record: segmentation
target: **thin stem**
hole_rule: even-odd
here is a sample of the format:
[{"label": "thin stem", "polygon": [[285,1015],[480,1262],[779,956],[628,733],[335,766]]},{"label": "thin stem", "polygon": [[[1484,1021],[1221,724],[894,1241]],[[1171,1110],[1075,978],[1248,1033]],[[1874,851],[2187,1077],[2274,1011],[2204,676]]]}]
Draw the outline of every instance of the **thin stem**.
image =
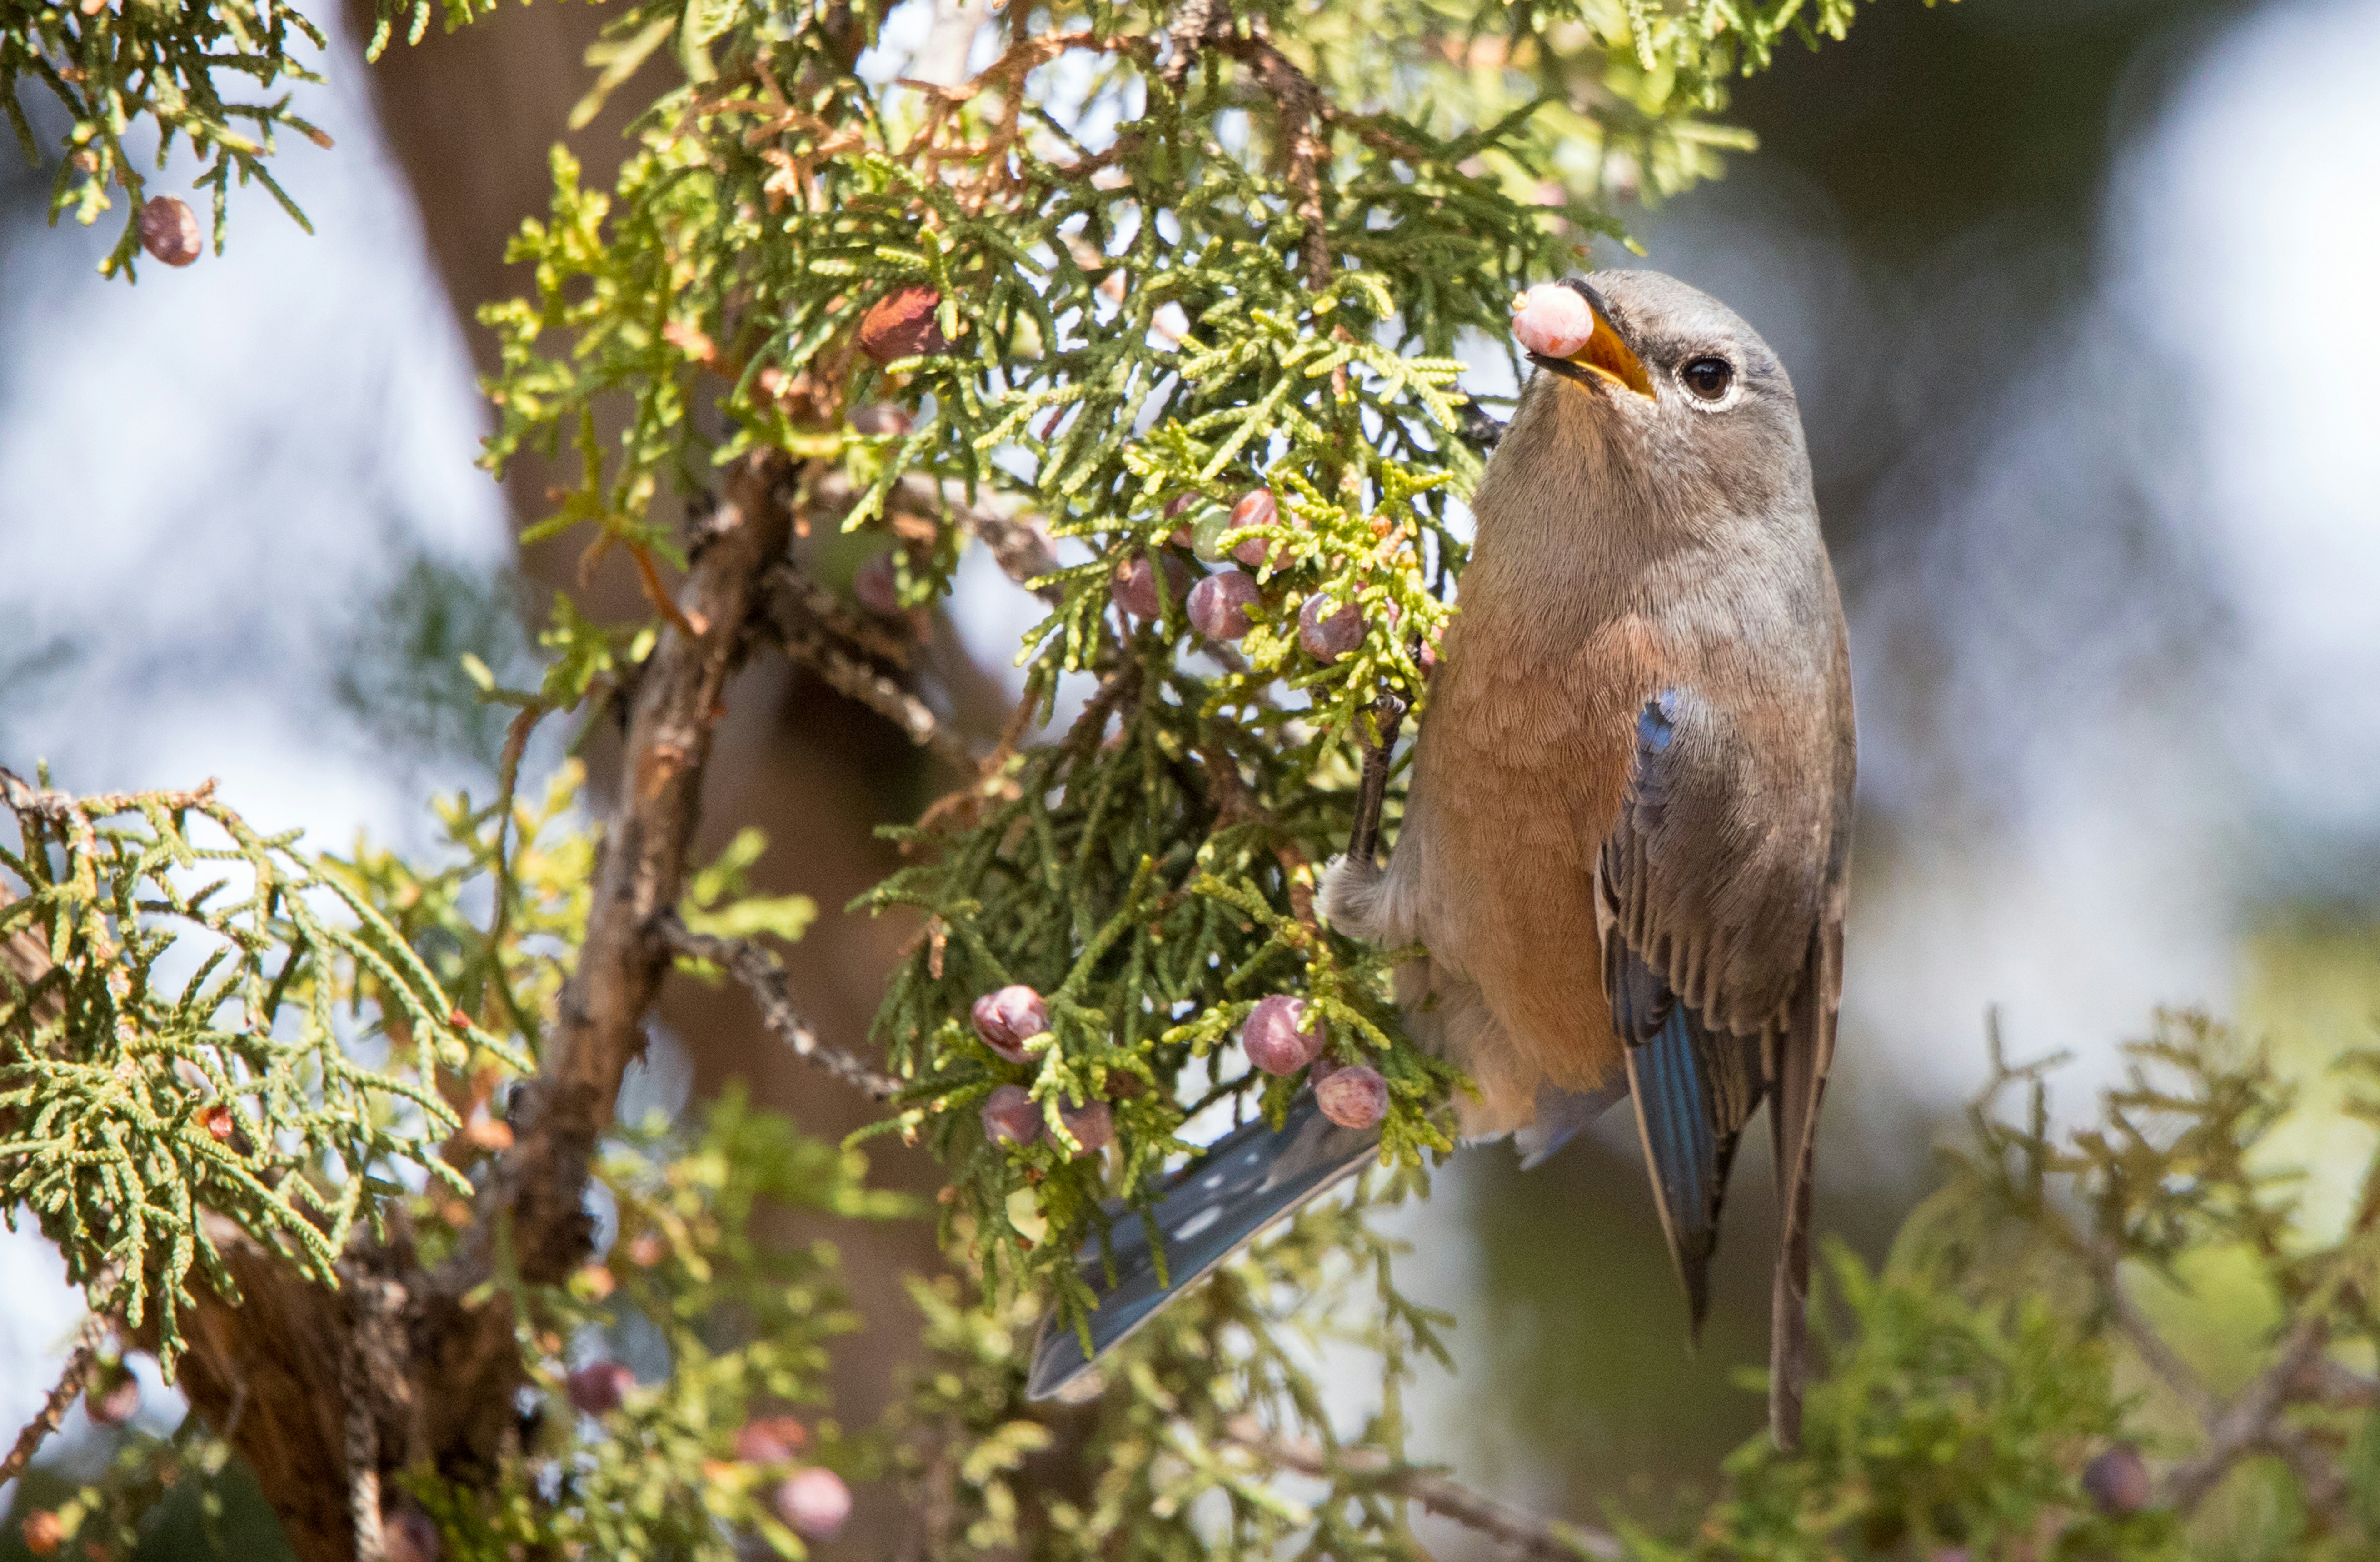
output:
[{"label": "thin stem", "polygon": [[751,940],[699,934],[686,928],[673,911],[655,920],[651,932],[661,946],[674,955],[708,960],[732,974],[758,1003],[764,1026],[796,1056],[820,1066],[875,1100],[890,1100],[905,1088],[899,1080],[871,1069],[856,1057],[821,1041],[814,1029],[795,1007],[783,969],[771,953]]},{"label": "thin stem", "polygon": [[1330,1453],[1313,1442],[1279,1437],[1250,1417],[1241,1416],[1226,1423],[1223,1434],[1267,1464],[1311,1478],[1350,1480],[1419,1503],[1425,1509],[1488,1536],[1538,1562],[1605,1562],[1626,1555],[1618,1537],[1598,1529],[1549,1520],[1474,1490],[1435,1470],[1405,1464],[1377,1449],[1351,1448]]}]

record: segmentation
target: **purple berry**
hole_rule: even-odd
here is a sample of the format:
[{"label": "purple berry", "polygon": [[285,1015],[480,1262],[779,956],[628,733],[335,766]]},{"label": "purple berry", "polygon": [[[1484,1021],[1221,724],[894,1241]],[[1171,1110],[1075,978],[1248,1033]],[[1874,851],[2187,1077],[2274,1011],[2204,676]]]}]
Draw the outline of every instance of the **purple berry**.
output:
[{"label": "purple berry", "polygon": [[1081,1107],[1062,1108],[1061,1118],[1068,1132],[1080,1143],[1084,1153],[1095,1153],[1113,1141],[1115,1135],[1111,1111],[1106,1101],[1094,1101]]},{"label": "purple berry", "polygon": [[1213,640],[1236,641],[1246,634],[1250,627],[1246,608],[1260,600],[1260,592],[1253,578],[1237,570],[1224,570],[1198,581],[1188,597],[1188,615],[1191,624],[1203,635]]},{"label": "purple berry", "polygon": [[840,1475],[820,1467],[807,1467],[796,1471],[778,1486],[772,1502],[779,1516],[793,1531],[809,1540],[831,1540],[841,1531],[852,1512],[853,1501],[849,1489]]},{"label": "purple berry", "polygon": [[1253,1066],[1275,1076],[1288,1076],[1314,1063],[1323,1043],[1318,1024],[1312,1030],[1302,1029],[1306,1006],[1302,999],[1276,994],[1258,1001],[1245,1021],[1242,1034],[1242,1045]]},{"label": "purple berry", "polygon": [[382,1519],[382,1553],[385,1562],[439,1562],[443,1548],[437,1526],[428,1516],[417,1508],[401,1507],[384,1514]]},{"label": "purple berry", "polygon": [[1388,1090],[1384,1078],[1377,1069],[1366,1065],[1350,1065],[1337,1068],[1314,1085],[1317,1099],[1323,1115],[1337,1125],[1353,1129],[1367,1129],[1378,1126],[1387,1113]]},{"label": "purple berry", "polygon": [[176,268],[189,265],[201,256],[204,240],[198,218],[189,206],[178,197],[162,194],[144,202],[136,220],[143,249],[157,261]]},{"label": "purple berry", "polygon": [[[1241,497],[1232,507],[1226,531],[1277,524],[1279,517],[1278,501],[1269,489],[1255,489]],[[1293,555],[1286,546],[1273,543],[1263,538],[1249,538],[1238,543],[1232,552],[1236,561],[1250,568],[1263,567],[1269,557],[1276,569],[1287,564]]]},{"label": "purple berry", "polygon": [[979,1113],[986,1138],[993,1142],[1024,1145],[1031,1144],[1042,1131],[1042,1112],[1025,1088],[1013,1084],[1000,1084],[986,1097]]},{"label": "purple berry", "polygon": [[1299,640],[1305,650],[1326,666],[1362,645],[1366,628],[1362,614],[1354,604],[1336,608],[1328,597],[1318,593],[1307,598],[1299,614]]},{"label": "purple berry", "polygon": [[1162,609],[1155,569],[1146,557],[1134,557],[1118,566],[1112,579],[1111,596],[1120,610],[1127,615],[1144,619],[1158,616]]},{"label": "purple berry", "polygon": [[890,553],[874,555],[859,567],[853,578],[853,594],[864,608],[881,616],[898,617],[902,611],[898,596],[897,569]]},{"label": "purple berry", "polygon": [[584,1413],[599,1417],[619,1408],[627,1391],[636,1385],[635,1376],[627,1367],[617,1362],[602,1361],[581,1368],[567,1375],[566,1391],[573,1405]]},{"label": "purple berry", "polygon": [[1050,1029],[1041,996],[1028,985],[1012,984],[979,997],[971,1008],[975,1029],[987,1046],[1004,1060],[1013,1063],[1025,1063],[1028,1056],[1025,1043]]},{"label": "purple berry", "polygon": [[85,1408],[87,1416],[95,1424],[114,1426],[128,1423],[139,1410],[140,1400],[139,1382],[130,1373],[120,1366],[103,1371],[86,1389]]},{"label": "purple berry", "polygon": [[2125,1516],[2139,1513],[2150,1505],[2154,1494],[2149,1471],[2138,1448],[2128,1443],[2119,1443],[2091,1460],[2082,1471],[2081,1484],[2099,1512],[2111,1516]]}]

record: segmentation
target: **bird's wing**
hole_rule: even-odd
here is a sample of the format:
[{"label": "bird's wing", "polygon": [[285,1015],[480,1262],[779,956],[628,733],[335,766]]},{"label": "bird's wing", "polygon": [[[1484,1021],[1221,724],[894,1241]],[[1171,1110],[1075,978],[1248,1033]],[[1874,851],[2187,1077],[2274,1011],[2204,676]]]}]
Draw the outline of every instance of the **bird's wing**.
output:
[{"label": "bird's wing", "polygon": [[1661,1218],[1698,1328],[1707,1305],[1707,1274],[1730,1165],[1745,1124],[1770,1091],[1794,1091],[1787,1116],[1798,1115],[1824,1065],[1787,1031],[1788,1003],[1799,993],[1824,893],[1830,809],[1826,775],[1806,790],[1790,784],[1796,765],[1779,761],[1773,735],[1751,731],[1690,687],[1660,689],[1638,712],[1629,788],[1597,860],[1597,899],[1605,984],[1614,1031],[1626,1045],[1630,1084]]},{"label": "bird's wing", "polygon": [[1043,1320],[1026,1386],[1027,1399],[1067,1398],[1099,1386],[1091,1366],[1267,1228],[1325,1192],[1378,1153],[1378,1132],[1340,1128],[1322,1116],[1310,1091],[1300,1091],[1279,1130],[1257,1119],[1221,1140],[1178,1173],[1150,1214],[1165,1247],[1161,1261],[1149,1246],[1146,1226],[1119,1200],[1107,1202],[1108,1238],[1088,1239],[1077,1254],[1078,1273],[1098,1300],[1085,1336],[1061,1325],[1054,1311]]}]

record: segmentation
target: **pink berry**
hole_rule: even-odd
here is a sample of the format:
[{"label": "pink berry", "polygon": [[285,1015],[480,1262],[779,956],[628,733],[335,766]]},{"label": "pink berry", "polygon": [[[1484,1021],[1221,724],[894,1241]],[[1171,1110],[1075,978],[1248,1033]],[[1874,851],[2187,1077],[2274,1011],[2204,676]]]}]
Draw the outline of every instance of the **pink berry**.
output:
[{"label": "pink berry", "polygon": [[1305,650],[1326,666],[1360,646],[1366,635],[1366,622],[1359,609],[1352,604],[1337,608],[1327,596],[1318,593],[1307,598],[1299,614],[1299,640]]},{"label": "pink berry", "polygon": [[808,1431],[795,1417],[769,1416],[751,1419],[738,1430],[735,1445],[737,1459],[749,1464],[775,1464],[787,1462],[808,1444]]},{"label": "pink berry", "polygon": [[[1277,524],[1279,517],[1278,500],[1269,489],[1256,489],[1244,495],[1233,505],[1226,530]],[[1250,569],[1263,567],[1269,557],[1276,569],[1287,564],[1293,556],[1285,545],[1277,544],[1261,538],[1247,538],[1232,549],[1232,557]]]},{"label": "pink berry", "polygon": [[859,567],[853,578],[853,593],[861,605],[870,612],[885,617],[898,617],[902,611],[898,594],[897,568],[890,553],[874,555]]},{"label": "pink berry", "polygon": [[567,1395],[574,1406],[584,1413],[599,1417],[619,1408],[626,1392],[636,1386],[635,1375],[626,1366],[616,1362],[605,1361],[594,1363],[573,1372],[566,1378]]},{"label": "pink berry", "polygon": [[899,289],[876,302],[864,316],[857,335],[860,349],[880,365],[912,357],[943,353],[949,345],[937,322],[941,296],[929,287],[915,285]]},{"label": "pink berry", "polygon": [[1353,1129],[1367,1129],[1378,1126],[1386,1115],[1389,1092],[1383,1076],[1366,1064],[1340,1067],[1314,1085],[1317,1100],[1324,1116],[1337,1125]]},{"label": "pink berry", "polygon": [[1436,645],[1425,640],[1419,646],[1415,657],[1415,663],[1422,677],[1427,680],[1433,676],[1438,666],[1439,658]]},{"label": "pink berry", "polygon": [[1301,998],[1275,994],[1258,1001],[1244,1025],[1241,1044],[1253,1066],[1269,1074],[1284,1077],[1314,1064],[1323,1041],[1318,1024],[1311,1030],[1303,1028],[1306,1005]]},{"label": "pink berry", "polygon": [[2119,1443],[2091,1460],[2082,1472],[2081,1485],[2099,1511],[2109,1516],[2125,1516],[2140,1512],[2149,1506],[2154,1495],[2150,1474],[2138,1448],[2128,1443]]},{"label": "pink berry", "polygon": [[1039,994],[1027,985],[1013,984],[978,997],[972,1008],[972,1019],[978,1035],[991,1051],[1010,1063],[1024,1063],[1028,1056],[1025,1043],[1031,1038],[1046,1032],[1050,1028],[1047,1011]]},{"label": "pink berry", "polygon": [[985,1137],[992,1142],[1029,1146],[1039,1135],[1043,1122],[1042,1111],[1025,1088],[1013,1084],[1001,1084],[987,1096],[979,1111]]},{"label": "pink berry", "polygon": [[1112,600],[1123,613],[1140,618],[1156,617],[1162,610],[1155,570],[1146,557],[1134,557],[1119,565],[1114,573],[1111,588]]},{"label": "pink berry", "polygon": [[[1146,556],[1135,556],[1117,566],[1111,580],[1111,597],[1123,613],[1143,619],[1156,618],[1162,610],[1158,584],[1159,576]],[[1162,559],[1166,596],[1179,603],[1189,585],[1190,567],[1170,555]]]},{"label": "pink berry", "polygon": [[910,417],[903,409],[888,404],[878,403],[860,407],[851,413],[849,422],[854,432],[865,435],[905,435],[912,432],[913,424]]},{"label": "pink berry", "polygon": [[1095,1153],[1113,1141],[1115,1135],[1111,1112],[1107,1101],[1094,1101],[1081,1107],[1061,1109],[1061,1118],[1067,1130],[1081,1145],[1084,1153]]},{"label": "pink berry", "polygon": [[129,1422],[138,1411],[140,1400],[139,1383],[132,1373],[120,1366],[111,1371],[103,1371],[86,1391],[85,1409],[87,1416],[92,1422],[102,1425],[121,1425]]},{"label": "pink berry", "polygon": [[797,1533],[810,1540],[832,1540],[849,1519],[854,1501],[848,1487],[840,1476],[821,1467],[808,1467],[796,1471],[778,1486],[772,1502],[780,1518]]},{"label": "pink berry", "polygon": [[417,1508],[401,1507],[382,1515],[382,1553],[385,1562],[439,1562],[443,1548],[437,1526],[428,1516]]},{"label": "pink berry", "polygon": [[1253,578],[1238,570],[1223,570],[1201,580],[1191,591],[1186,607],[1191,624],[1203,635],[1214,640],[1235,641],[1245,635],[1251,627],[1246,609],[1260,600],[1261,592]]},{"label": "pink berry", "polygon": [[198,218],[189,206],[177,196],[161,195],[145,201],[139,213],[137,224],[141,244],[150,256],[167,265],[178,268],[192,264],[203,251],[203,239]]},{"label": "pink berry", "polygon": [[1596,328],[1592,308],[1581,294],[1568,287],[1551,283],[1532,288],[1523,299],[1514,314],[1513,329],[1515,337],[1528,352],[1553,358],[1568,359],[1585,347]]},{"label": "pink berry", "polygon": [[1174,519],[1185,513],[1198,502],[1198,495],[1192,494],[1184,494],[1169,500],[1163,508],[1163,517],[1168,519]]}]

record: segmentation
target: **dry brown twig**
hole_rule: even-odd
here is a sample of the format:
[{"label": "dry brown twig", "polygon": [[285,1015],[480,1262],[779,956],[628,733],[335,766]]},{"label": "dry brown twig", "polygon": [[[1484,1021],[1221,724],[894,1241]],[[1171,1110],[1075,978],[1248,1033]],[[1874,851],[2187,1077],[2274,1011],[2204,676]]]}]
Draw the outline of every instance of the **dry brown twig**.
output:
[{"label": "dry brown twig", "polygon": [[101,1317],[88,1315],[77,1331],[67,1361],[40,1411],[22,1427],[9,1453],[0,1462],[0,1486],[21,1475],[45,1440],[55,1432],[68,1410],[85,1391],[107,1328]]},{"label": "dry brown twig", "polygon": [[887,1100],[900,1093],[901,1081],[871,1069],[852,1055],[822,1042],[794,1004],[783,968],[769,951],[752,940],[701,934],[688,930],[674,912],[658,917],[652,925],[653,937],[673,955],[707,961],[729,972],[753,996],[767,1030],[799,1057],[818,1065],[875,1100]]}]

